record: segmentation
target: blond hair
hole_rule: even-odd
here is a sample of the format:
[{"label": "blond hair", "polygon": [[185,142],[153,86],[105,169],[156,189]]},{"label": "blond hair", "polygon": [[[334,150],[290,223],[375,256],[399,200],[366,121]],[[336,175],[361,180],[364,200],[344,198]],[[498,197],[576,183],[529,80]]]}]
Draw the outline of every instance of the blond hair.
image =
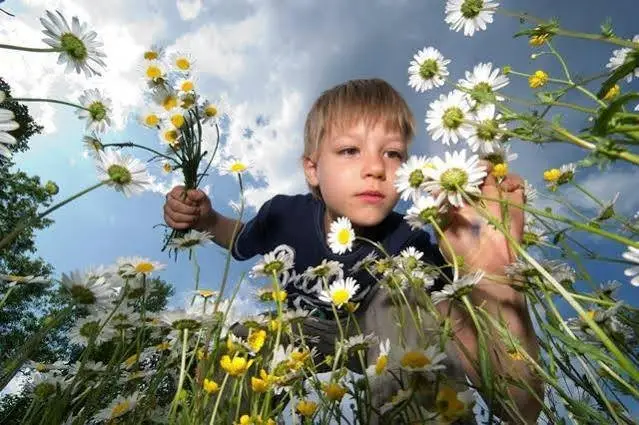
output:
[{"label": "blond hair", "polygon": [[[411,141],[415,132],[415,126],[414,117],[403,97],[387,82],[381,79],[357,79],[345,82],[323,92],[313,105],[307,115],[304,132],[304,147],[303,158],[310,158],[316,161],[315,155],[324,137],[333,130],[347,128],[355,124],[360,120],[364,120],[366,126],[373,126],[381,121],[387,131],[397,131],[408,145]],[[321,198],[318,188],[308,185],[314,195]]]}]

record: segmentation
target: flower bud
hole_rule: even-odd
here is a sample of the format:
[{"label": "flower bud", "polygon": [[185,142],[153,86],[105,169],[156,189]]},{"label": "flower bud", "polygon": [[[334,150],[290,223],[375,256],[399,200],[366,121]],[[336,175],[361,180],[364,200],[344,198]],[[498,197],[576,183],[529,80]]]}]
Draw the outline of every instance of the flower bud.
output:
[{"label": "flower bud", "polygon": [[50,180],[45,184],[44,188],[49,195],[55,195],[59,193],[59,189],[58,185],[54,182]]}]

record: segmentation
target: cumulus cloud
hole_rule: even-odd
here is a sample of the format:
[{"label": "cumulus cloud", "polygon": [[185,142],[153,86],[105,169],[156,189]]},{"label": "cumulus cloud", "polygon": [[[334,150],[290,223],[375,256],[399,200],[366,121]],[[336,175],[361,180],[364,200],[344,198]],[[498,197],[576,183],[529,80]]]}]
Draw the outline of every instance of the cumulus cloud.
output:
[{"label": "cumulus cloud", "polygon": [[176,4],[180,17],[184,20],[192,20],[196,18],[200,13],[202,9],[202,0],[178,0]]}]

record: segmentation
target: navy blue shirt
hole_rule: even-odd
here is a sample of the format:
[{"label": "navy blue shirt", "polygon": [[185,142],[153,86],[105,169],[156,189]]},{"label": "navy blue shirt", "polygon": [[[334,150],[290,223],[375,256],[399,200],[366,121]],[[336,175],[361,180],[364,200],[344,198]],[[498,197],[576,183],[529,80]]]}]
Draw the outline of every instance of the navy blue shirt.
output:
[{"label": "navy blue shirt", "polygon": [[[329,248],[323,228],[325,209],[324,203],[310,194],[289,196],[277,195],[268,201],[261,207],[256,216],[245,224],[237,236],[232,251],[233,257],[238,260],[247,260],[256,255],[264,255],[282,244],[290,246],[294,252],[294,277],[288,281],[285,287],[290,308],[319,309],[330,311],[330,306],[319,300],[317,290],[310,289],[295,279],[309,268],[319,265],[324,259],[338,261],[343,264],[344,277],[354,277],[359,285],[359,290],[352,300],[357,303],[363,300],[376,283],[376,279],[363,269],[352,273],[349,269],[376,249],[368,243],[358,242],[351,251],[342,255],[334,254]],[[411,245],[423,253],[422,261],[440,267],[445,264],[443,258],[436,245],[431,243],[430,236],[426,231],[412,230],[401,214],[394,211],[372,230],[371,238],[381,243],[389,255],[396,255]],[[443,282],[439,278],[431,289],[441,288]]]}]

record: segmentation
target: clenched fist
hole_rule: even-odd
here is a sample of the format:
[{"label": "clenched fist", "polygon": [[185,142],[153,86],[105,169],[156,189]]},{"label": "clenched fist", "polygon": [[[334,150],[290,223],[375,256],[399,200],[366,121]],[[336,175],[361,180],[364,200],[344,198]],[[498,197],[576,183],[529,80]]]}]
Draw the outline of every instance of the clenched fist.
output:
[{"label": "clenched fist", "polygon": [[198,189],[185,191],[183,186],[176,186],[167,194],[164,206],[164,219],[167,225],[174,229],[179,230],[193,229],[202,231],[207,230],[210,226],[215,214],[209,197],[202,191]]}]

